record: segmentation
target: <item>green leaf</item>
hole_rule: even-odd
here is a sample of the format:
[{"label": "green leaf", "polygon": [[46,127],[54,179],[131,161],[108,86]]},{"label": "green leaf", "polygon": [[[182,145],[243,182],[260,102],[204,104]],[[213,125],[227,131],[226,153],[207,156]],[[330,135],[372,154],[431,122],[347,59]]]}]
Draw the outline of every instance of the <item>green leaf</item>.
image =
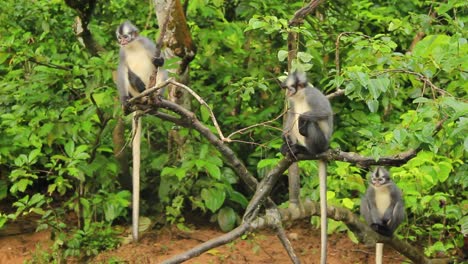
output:
[{"label": "green leaf", "polygon": [[355,232],[353,232],[348,229],[347,232],[348,237],[353,243],[358,244],[359,242],[359,241],[354,233]]},{"label": "green leaf", "polygon": [[343,206],[344,206],[349,209],[353,209],[354,207],[354,201],[348,198],[344,198],[342,201]]},{"label": "green leaf", "polygon": [[374,99],[366,101],[367,105],[369,109],[372,113],[376,113],[378,109],[379,105],[379,101]]},{"label": "green leaf", "polygon": [[284,50],[280,50],[279,49],[278,54],[277,56],[279,61],[281,62],[286,60],[288,56],[288,51]]},{"label": "green leaf", "polygon": [[64,149],[65,147],[65,151],[68,157],[73,157],[75,150],[74,152],[75,148],[75,145],[73,141],[69,141],[65,144]]},{"label": "green leaf", "polygon": [[20,154],[14,161],[15,165],[19,167],[24,166],[22,165],[27,164],[28,159],[26,155],[24,154]]},{"label": "green leaf", "polygon": [[140,218],[139,216],[139,228],[138,226],[139,232],[144,232],[149,230],[152,226],[152,222],[150,218],[148,217],[141,216]]},{"label": "green leaf", "polygon": [[222,170],[222,178],[228,182],[230,184],[234,184],[238,183],[238,177],[234,171],[230,168],[228,167],[224,167]]},{"label": "green leaf", "polygon": [[387,91],[390,84],[390,80],[387,78],[379,78],[375,79],[369,79],[368,84],[368,88],[373,98],[374,99],[375,99],[379,98],[382,92],[386,92]]},{"label": "green leaf", "polygon": [[237,217],[237,216],[234,210],[230,207],[222,207],[218,213],[217,218],[218,223],[220,227],[223,232],[228,232],[235,228]]},{"label": "green leaf", "polygon": [[210,113],[208,109],[205,105],[201,105],[200,108],[201,118],[204,123],[206,123],[210,118]]},{"label": "green leaf", "polygon": [[225,200],[226,195],[224,191],[224,190],[212,188],[206,188],[202,190],[201,195],[206,207],[212,212],[214,213],[221,207]]},{"label": "green leaf", "polygon": [[[32,181],[28,179],[21,179],[18,181],[11,187],[11,191],[12,193],[16,193],[16,191],[24,192],[28,186],[33,184],[33,181]],[[14,189],[15,191],[13,191]]]},{"label": "green leaf", "polygon": [[29,153],[28,160],[28,164],[31,165],[35,163],[36,163],[37,159],[37,158],[41,152],[41,150],[39,149],[35,149],[33,150]]},{"label": "green leaf", "polygon": [[307,63],[311,61],[313,57],[311,54],[303,52],[298,52],[298,57],[303,63]]},{"label": "green leaf", "polygon": [[437,172],[437,176],[439,181],[443,183],[444,182],[447,180],[453,167],[452,166],[450,163],[443,161],[438,163],[438,167],[436,168]]},{"label": "green leaf", "polygon": [[427,98],[423,97],[419,97],[417,98],[414,100],[413,99],[413,103],[427,103],[432,101]]},{"label": "green leaf", "polygon": [[239,204],[244,208],[246,208],[248,204],[248,201],[246,197],[241,193],[234,190],[229,193],[229,200],[233,201]]},{"label": "green leaf", "polygon": [[55,185],[57,184],[49,184],[48,186],[47,193],[50,195],[54,192],[57,186]]},{"label": "green leaf", "polygon": [[209,175],[218,180],[222,179],[221,178],[221,171],[219,167],[213,164],[209,163],[205,163],[204,166],[207,171]]},{"label": "green leaf", "polygon": [[40,204],[42,201],[42,204],[45,200],[45,199],[44,195],[37,193],[35,194],[31,197],[31,198],[29,202],[29,205],[33,205]]}]

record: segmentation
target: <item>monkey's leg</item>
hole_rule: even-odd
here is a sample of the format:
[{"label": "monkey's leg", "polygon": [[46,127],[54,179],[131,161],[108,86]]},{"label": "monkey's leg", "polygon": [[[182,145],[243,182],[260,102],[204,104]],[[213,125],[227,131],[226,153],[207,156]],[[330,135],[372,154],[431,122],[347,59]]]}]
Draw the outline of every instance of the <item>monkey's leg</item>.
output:
[{"label": "monkey's leg", "polygon": [[139,209],[140,187],[140,155],[141,133],[141,118],[137,116],[136,111],[133,116],[132,127],[133,132],[132,149],[133,162],[132,179],[132,237],[134,242],[138,242],[139,220]]},{"label": "monkey's leg", "polygon": [[128,79],[131,86],[139,92],[141,93],[142,92],[146,89],[146,87],[144,83],[134,72],[129,69],[128,70]]},{"label": "monkey's leg", "polygon": [[328,228],[327,221],[327,178],[326,180],[327,174],[327,170],[326,172],[327,166],[326,161],[322,160],[318,160],[318,165],[320,192],[320,208],[321,214],[320,212],[321,218],[321,264],[327,264],[327,226]]},{"label": "monkey's leg", "polygon": [[323,152],[328,149],[328,140],[326,136],[319,123],[324,121],[319,118],[311,116],[310,114],[304,114],[299,116],[298,121],[298,129],[300,134],[305,137],[306,141],[306,145],[308,146],[310,154],[318,154]]}]

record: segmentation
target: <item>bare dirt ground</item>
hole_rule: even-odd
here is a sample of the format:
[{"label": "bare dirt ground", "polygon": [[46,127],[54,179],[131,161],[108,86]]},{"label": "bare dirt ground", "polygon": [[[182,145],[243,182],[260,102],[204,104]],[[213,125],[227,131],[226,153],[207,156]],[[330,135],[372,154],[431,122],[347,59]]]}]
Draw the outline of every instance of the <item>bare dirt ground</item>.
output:
[{"label": "bare dirt ground", "polygon": [[[138,244],[126,244],[114,250],[104,252],[93,259],[84,263],[133,263],[137,264],[158,263],[219,235],[224,234],[215,226],[201,225],[203,226],[192,226],[192,232],[185,232],[172,228],[165,228],[144,234]],[[250,234],[229,244],[216,248],[186,262],[187,263],[234,263],[238,264],[247,263],[257,264],[268,263],[291,263],[286,251],[273,232],[266,230]],[[0,237],[0,264],[6,263],[11,264],[22,263],[32,257],[36,248],[47,249],[51,244],[49,231],[5,237]],[[342,264],[375,263],[374,256],[374,248],[355,244],[344,234],[334,234],[329,236],[328,264]],[[308,264],[319,263],[320,253],[320,237],[319,230],[313,229],[305,220],[286,228],[287,233],[296,252],[302,263]],[[384,251],[384,263],[401,263],[405,258],[390,248],[386,247]]]}]

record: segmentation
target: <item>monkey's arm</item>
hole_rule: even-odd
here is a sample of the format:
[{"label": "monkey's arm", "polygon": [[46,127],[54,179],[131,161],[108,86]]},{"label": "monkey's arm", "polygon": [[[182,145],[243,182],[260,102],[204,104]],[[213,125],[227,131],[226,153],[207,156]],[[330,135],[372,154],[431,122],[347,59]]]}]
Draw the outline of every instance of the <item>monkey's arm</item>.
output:
[{"label": "monkey's arm", "polygon": [[117,73],[117,86],[120,100],[122,104],[123,106],[129,98],[129,84],[126,72],[125,59],[122,59],[122,55],[118,66]]},{"label": "monkey's arm", "polygon": [[297,144],[297,140],[296,138],[292,138],[290,133],[296,123],[295,118],[295,114],[290,110],[288,113],[285,124],[284,123],[283,133],[282,138],[283,136],[283,143],[281,147],[280,151],[285,157],[288,153],[292,153],[294,157],[295,156],[299,154],[309,154],[308,149],[303,146]]},{"label": "monkey's arm", "polygon": [[150,52],[150,57],[152,58],[152,62],[155,67],[160,67],[164,65],[164,59],[161,55],[161,51],[159,54],[159,56],[156,56],[157,47],[156,46],[151,40],[145,37],[141,37],[141,42],[145,49]]},{"label": "monkey's arm", "polygon": [[[309,126],[314,126],[314,127],[317,131],[321,131],[320,126],[319,128],[318,122],[321,121],[325,120],[330,116],[328,115],[318,115],[313,112],[314,111],[309,111],[300,115],[298,119],[298,123],[299,133],[305,137],[309,137]],[[323,138],[325,140],[325,136],[322,132]]]},{"label": "monkey's arm", "polygon": [[366,216],[365,217],[369,225],[374,224],[382,225],[382,219],[380,218],[375,199],[376,196],[375,191],[373,186],[372,185],[367,189],[366,193],[365,200],[368,207],[368,215]]},{"label": "monkey's arm", "polygon": [[386,210],[382,218],[383,223],[387,224],[388,223],[394,218],[394,214],[397,203],[401,201],[401,196],[398,195],[398,190],[393,182],[391,182],[387,188],[389,189],[388,192],[390,193],[390,197],[391,201],[389,206]]},{"label": "monkey's arm", "polygon": [[282,135],[283,143],[280,149],[281,154],[285,156],[286,156],[288,152],[291,152],[291,147],[295,142],[292,141],[289,134],[292,128],[294,113],[293,115],[290,109],[287,113],[287,116],[284,124],[283,131]]},{"label": "monkey's arm", "polygon": [[386,211],[383,217],[383,223],[387,225],[391,230],[393,232],[403,220],[404,218],[405,213],[404,208],[404,200],[403,202],[401,191],[398,189],[394,183],[392,183],[391,190],[390,189],[391,197],[391,203],[389,207]]}]

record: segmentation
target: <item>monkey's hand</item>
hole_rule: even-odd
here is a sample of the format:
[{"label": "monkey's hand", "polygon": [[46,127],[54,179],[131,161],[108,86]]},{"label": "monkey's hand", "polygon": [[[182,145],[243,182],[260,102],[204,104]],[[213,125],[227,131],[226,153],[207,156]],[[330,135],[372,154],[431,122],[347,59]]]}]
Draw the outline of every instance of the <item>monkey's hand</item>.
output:
[{"label": "monkey's hand", "polygon": [[129,102],[130,96],[123,96],[121,99],[122,110],[123,110],[124,115],[129,115],[127,114],[131,113],[130,104]]},{"label": "monkey's hand", "polygon": [[159,56],[159,57],[154,56],[152,59],[152,62],[155,67],[160,67],[164,65],[164,61],[165,62],[163,57]]},{"label": "monkey's hand", "polygon": [[283,142],[283,144],[281,146],[280,151],[283,156],[286,156],[289,151],[289,146],[291,143],[291,142],[288,136],[284,135],[282,136]]}]

